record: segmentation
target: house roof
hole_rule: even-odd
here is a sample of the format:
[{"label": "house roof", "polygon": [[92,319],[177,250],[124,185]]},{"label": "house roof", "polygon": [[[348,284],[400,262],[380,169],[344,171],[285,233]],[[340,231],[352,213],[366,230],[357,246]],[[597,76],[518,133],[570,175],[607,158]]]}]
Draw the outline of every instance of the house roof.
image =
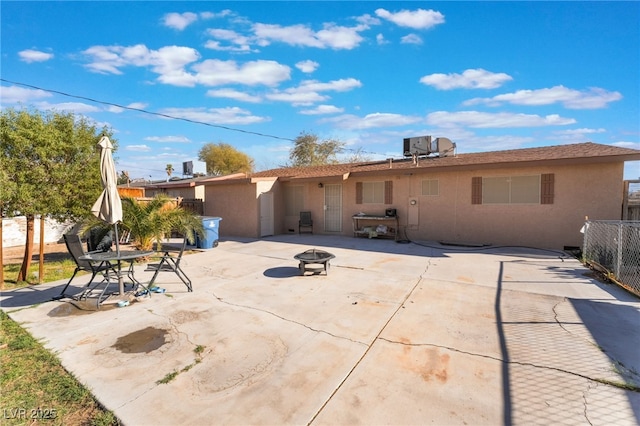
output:
[{"label": "house roof", "polygon": [[273,169],[250,174],[249,178],[253,180],[263,178],[278,178],[282,180],[291,180],[319,178],[332,178],[344,179],[355,174],[374,174],[395,173],[402,169],[421,171],[444,169],[481,169],[494,167],[522,166],[540,164],[578,164],[612,162],[619,162],[640,160],[640,150],[612,146],[589,142],[584,143],[498,151],[462,154],[445,157],[431,157],[421,158],[415,163],[411,158],[395,159],[390,159],[382,161],[299,167],[290,167]]},{"label": "house roof", "polygon": [[168,181],[164,181],[148,183],[144,184],[143,186],[148,189],[160,189],[183,188],[194,187],[203,184],[207,179],[211,178],[206,176],[201,176],[201,177],[182,179],[172,179]]}]

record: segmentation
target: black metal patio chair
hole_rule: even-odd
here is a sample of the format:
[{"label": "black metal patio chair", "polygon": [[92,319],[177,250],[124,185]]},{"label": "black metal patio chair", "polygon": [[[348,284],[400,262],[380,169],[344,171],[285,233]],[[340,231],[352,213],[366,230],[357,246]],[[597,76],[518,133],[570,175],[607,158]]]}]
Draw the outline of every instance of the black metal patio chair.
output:
[{"label": "black metal patio chair", "polygon": [[312,218],[311,213],[310,211],[301,211],[300,213],[299,226],[299,234],[302,233],[302,228],[310,229],[309,233],[313,233],[313,222]]},{"label": "black metal patio chair", "polygon": [[148,287],[152,287],[160,272],[172,272],[176,274],[185,285],[190,293],[193,291],[191,281],[182,269],[180,263],[187,244],[187,238],[185,237],[180,249],[177,253],[169,249],[164,251],[159,263],[152,263],[147,265],[146,271],[155,271],[155,272],[148,285]]},{"label": "black metal patio chair", "polygon": [[117,274],[117,270],[111,265],[105,262],[93,262],[80,259],[81,256],[92,253],[84,251],[82,242],[79,236],[75,234],[64,234],[63,237],[68,250],[74,261],[77,264],[73,274],[58,296],[53,297],[54,300],[58,300],[67,297],[66,291],[78,272],[82,271],[91,272],[91,278],[86,286],[90,286],[97,274],[100,273],[104,276],[111,270],[114,274]]}]

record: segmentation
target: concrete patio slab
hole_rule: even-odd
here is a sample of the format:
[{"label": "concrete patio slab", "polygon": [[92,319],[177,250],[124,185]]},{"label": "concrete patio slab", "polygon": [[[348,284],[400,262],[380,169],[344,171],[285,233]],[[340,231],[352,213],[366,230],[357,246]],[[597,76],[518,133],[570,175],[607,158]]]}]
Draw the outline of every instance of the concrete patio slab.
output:
[{"label": "concrete patio slab", "polygon": [[[1,307],[59,357],[66,367],[127,425],[220,424],[597,424],[640,424],[640,330],[640,300],[617,287],[597,281],[579,262],[559,252],[509,247],[464,248],[429,242],[402,244],[391,241],[312,235],[285,235],[257,240],[243,239],[222,241],[218,247],[183,257],[181,265],[194,284],[192,294],[173,273],[161,273],[156,283],[167,291],[123,308],[81,311],[64,301],[49,302],[65,281],[1,293]],[[301,276],[294,256],[313,247],[335,254],[327,274]],[[136,264],[136,276],[144,282],[153,274]],[[81,277],[74,284],[79,292],[83,282]]]}]

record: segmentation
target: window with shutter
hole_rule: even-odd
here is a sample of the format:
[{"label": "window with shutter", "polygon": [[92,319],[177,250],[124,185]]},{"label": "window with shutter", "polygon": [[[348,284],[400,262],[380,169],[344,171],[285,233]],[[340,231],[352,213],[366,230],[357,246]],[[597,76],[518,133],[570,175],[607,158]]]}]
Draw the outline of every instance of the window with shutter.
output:
[{"label": "window with shutter", "polygon": [[361,182],[356,182],[356,204],[362,204],[363,202],[363,183]]}]

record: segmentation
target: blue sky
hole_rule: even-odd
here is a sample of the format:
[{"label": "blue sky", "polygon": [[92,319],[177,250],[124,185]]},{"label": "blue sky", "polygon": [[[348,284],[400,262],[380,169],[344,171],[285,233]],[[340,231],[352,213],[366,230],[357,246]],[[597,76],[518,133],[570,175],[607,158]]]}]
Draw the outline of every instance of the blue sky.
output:
[{"label": "blue sky", "polygon": [[[254,158],[257,171],[286,165],[293,141],[302,131],[346,142],[346,157],[359,150],[370,159],[402,158],[402,138],[426,135],[449,138],[457,144],[457,153],[465,153],[575,143],[588,141],[640,149],[640,2],[332,2],[123,2],[1,2],[1,68],[0,96],[2,107],[27,107],[77,112],[113,129],[119,144],[116,160],[118,171],[127,170],[132,178],[166,179],[165,166],[170,163],[181,176],[183,161],[198,161],[198,152],[205,143],[228,143]],[[640,161],[625,165],[625,179],[640,179]]]}]

